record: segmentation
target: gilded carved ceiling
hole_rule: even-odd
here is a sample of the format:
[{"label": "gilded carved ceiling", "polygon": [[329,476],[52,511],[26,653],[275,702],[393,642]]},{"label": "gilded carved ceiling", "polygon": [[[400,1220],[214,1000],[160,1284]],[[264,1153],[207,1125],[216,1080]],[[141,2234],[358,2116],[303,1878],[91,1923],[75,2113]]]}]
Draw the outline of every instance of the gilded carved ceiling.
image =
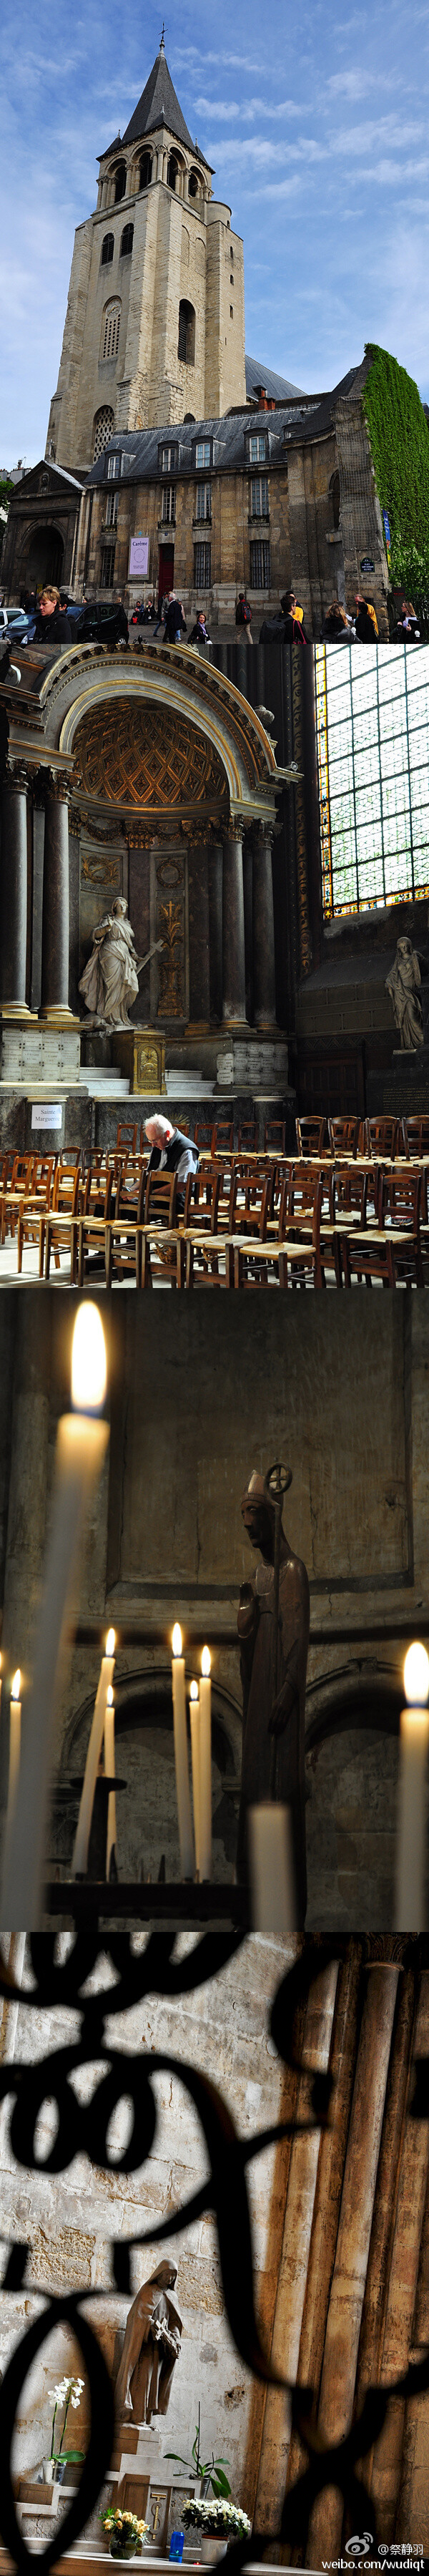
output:
[{"label": "gilded carved ceiling", "polygon": [[92,708],[80,723],[75,736],[74,784],[89,797],[152,810],[186,806],[227,804],[227,778],[218,754],[210,739],[175,711],[148,701],[142,703],[126,696]]}]

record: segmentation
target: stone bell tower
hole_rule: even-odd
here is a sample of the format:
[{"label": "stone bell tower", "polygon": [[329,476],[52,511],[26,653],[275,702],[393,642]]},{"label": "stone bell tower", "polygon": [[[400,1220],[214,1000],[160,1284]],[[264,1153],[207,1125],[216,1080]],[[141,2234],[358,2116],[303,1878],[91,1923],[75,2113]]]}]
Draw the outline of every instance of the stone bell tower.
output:
[{"label": "stone bell tower", "polygon": [[51,404],[46,454],[65,467],[86,471],[114,432],[180,423],[186,414],[198,419],[215,417],[246,401],[244,345],[244,272],[242,240],[231,231],[230,207],[212,198],[212,170],[188,129],[169,74],[162,34],[158,56],[122,140],[119,134],[100,158],[97,208],[76,231],[58,385]]}]

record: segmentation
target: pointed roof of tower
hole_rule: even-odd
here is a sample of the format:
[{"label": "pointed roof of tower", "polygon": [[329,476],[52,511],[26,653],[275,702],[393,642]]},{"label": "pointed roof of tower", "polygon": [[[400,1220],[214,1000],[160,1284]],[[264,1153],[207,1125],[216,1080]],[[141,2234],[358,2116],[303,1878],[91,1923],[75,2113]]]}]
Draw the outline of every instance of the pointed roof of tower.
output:
[{"label": "pointed roof of tower", "polygon": [[171,79],[166,59],[163,30],[161,38],[159,52],[142,94],[123,137],[123,143],[127,145],[153,132],[164,123],[168,131],[190,149],[194,150],[193,140],[184,119]]}]

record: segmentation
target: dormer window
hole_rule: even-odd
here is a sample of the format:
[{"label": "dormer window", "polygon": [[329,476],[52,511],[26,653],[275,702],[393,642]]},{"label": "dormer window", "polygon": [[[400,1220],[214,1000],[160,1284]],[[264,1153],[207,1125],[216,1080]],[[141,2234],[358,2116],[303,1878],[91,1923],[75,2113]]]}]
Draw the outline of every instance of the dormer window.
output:
[{"label": "dormer window", "polygon": [[268,442],[266,432],[255,432],[250,434],[249,441],[249,455],[251,464],[258,464],[266,461],[268,454]]},{"label": "dormer window", "polygon": [[158,464],[163,475],[168,475],[177,470],[178,452],[177,442],[174,444],[164,445],[158,449]]},{"label": "dormer window", "polygon": [[114,238],[113,233],[107,233],[103,238],[101,253],[101,265],[108,265],[113,261],[114,249]]},{"label": "dormer window", "polygon": [[107,462],[107,476],[109,480],[114,480],[118,479],[120,475],[121,459],[121,451],[115,450],[108,455]]},{"label": "dormer window", "polygon": [[211,467],[212,461],[212,441],[210,439],[196,442],[195,449],[195,465],[197,470],[206,470]]},{"label": "dormer window", "polygon": [[134,230],[133,224],[127,224],[122,234],[120,248],[120,258],[128,257],[132,255]]}]

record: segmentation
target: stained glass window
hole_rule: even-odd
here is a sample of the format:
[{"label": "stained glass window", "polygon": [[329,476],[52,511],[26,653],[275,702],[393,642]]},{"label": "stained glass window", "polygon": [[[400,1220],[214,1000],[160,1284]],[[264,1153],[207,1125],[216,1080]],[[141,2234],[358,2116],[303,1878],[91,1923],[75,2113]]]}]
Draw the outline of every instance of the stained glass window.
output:
[{"label": "stained glass window", "polygon": [[429,895],[429,648],[400,644],[393,646],[314,646],[323,902],[324,917],[388,905],[408,897]]}]

